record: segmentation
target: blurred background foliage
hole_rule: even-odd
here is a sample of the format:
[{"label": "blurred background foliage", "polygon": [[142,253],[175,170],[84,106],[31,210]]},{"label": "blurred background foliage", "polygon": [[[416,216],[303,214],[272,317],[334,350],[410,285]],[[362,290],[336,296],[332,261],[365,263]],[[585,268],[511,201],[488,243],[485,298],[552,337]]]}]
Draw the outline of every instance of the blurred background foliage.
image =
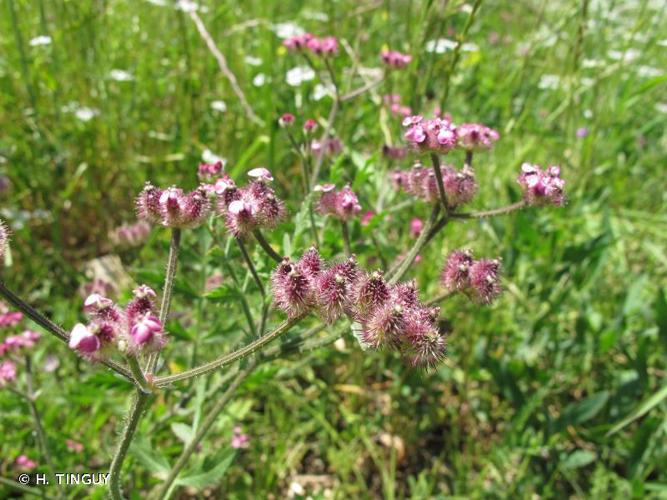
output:
[{"label": "blurred background foliage", "polygon": [[[366,266],[382,266],[410,246],[409,220],[427,217],[430,208],[390,189],[389,170],[410,165],[410,160],[391,163],[380,154],[384,143],[402,144],[400,120],[382,108],[382,95],[395,92],[416,112],[431,113],[448,91],[445,107],[457,121],[480,121],[498,129],[502,137],[493,151],[474,158],[481,189],[473,208],[493,208],[519,199],[516,175],[521,163],[561,164],[570,202],[562,209],[529,210],[498,219],[451,224],[426,250],[412,272],[424,298],[439,293],[438,276],[447,251],[467,245],[479,256],[502,256],[505,294],[494,306],[484,309],[456,296],[443,304],[443,318],[450,331],[447,363],[433,374],[414,372],[390,354],[362,352],[348,333],[333,347],[263,366],[248,379],[191,464],[191,471],[208,477],[182,488],[180,495],[215,494],[231,498],[300,496],[377,497],[663,497],[667,494],[667,440],[665,358],[667,346],[665,166],[667,158],[667,26],[664,1],[484,1],[469,29],[452,72],[457,38],[463,33],[474,6],[458,1],[381,0],[201,2],[198,11],[264,126],[250,121],[189,17],[191,2],[108,0],[2,0],[0,20],[0,213],[13,229],[12,255],[3,279],[68,328],[81,316],[79,287],[90,279],[82,273],[89,260],[118,252],[130,280],[161,287],[168,233],[155,228],[145,247],[120,253],[109,241],[109,230],[134,218],[133,199],[145,182],[194,187],[197,162],[217,156],[227,159],[227,170],[240,181],[248,168],[263,165],[271,170],[292,214],[300,212],[299,164],[276,120],[282,111],[326,121],[332,100],[321,94],[318,77],[296,84],[285,75],[305,62],[281,48],[281,36],[298,26],[319,35],[333,34],[345,42],[334,64],[344,82],[355,65],[370,74],[380,66],[378,54],[384,46],[413,54],[413,63],[379,87],[342,108],[334,128],[345,149],[323,167],[321,181],[352,182],[365,208],[377,212],[369,226],[353,225],[354,250]],[[256,312],[260,300],[234,246],[203,229],[186,234],[168,353],[172,371],[225,351],[248,335],[238,301],[242,293]],[[90,369],[48,337],[34,354],[37,367],[57,356],[56,372],[38,374],[40,401],[58,470],[105,470],[126,404],[127,387],[105,371]],[[128,478],[137,498],[158,482],[198,422],[224,373],[159,396],[134,448]],[[16,455],[38,456],[27,411],[12,393],[0,391],[0,474],[14,478]],[[298,255],[312,242],[302,214],[268,236],[283,253]],[[319,217],[327,257],[342,252],[338,226]],[[228,446],[233,425],[241,425],[252,441],[248,449],[234,451]],[[221,271],[224,283],[211,297],[203,298],[207,278]],[[262,277],[268,278],[272,265],[258,250],[252,253]],[[67,437],[85,443],[81,454],[67,450]],[[240,291],[228,278],[235,270],[243,284]],[[84,487],[72,487],[67,494],[84,496]]]}]

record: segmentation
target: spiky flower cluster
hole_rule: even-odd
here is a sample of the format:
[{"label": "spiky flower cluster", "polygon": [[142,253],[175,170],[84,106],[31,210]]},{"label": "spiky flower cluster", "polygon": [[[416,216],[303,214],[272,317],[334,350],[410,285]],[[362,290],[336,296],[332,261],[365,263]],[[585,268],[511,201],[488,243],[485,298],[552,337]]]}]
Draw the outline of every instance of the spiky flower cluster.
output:
[{"label": "spiky flower cluster", "polygon": [[110,299],[98,294],[91,294],[84,302],[84,310],[89,318],[88,324],[78,323],[73,329],[70,335],[69,346],[85,358],[92,361],[103,359],[108,356],[115,346],[122,352],[131,355],[156,351],[162,348],[168,339],[161,323],[156,314],[154,301],[157,294],[147,285],[142,285],[133,291],[134,298],[122,310]]},{"label": "spiky flower cluster", "polygon": [[226,226],[234,236],[242,237],[259,228],[274,228],[287,214],[283,203],[276,195],[274,191],[268,184],[274,180],[271,174],[266,168],[261,167],[249,170],[248,174],[253,180],[248,185],[242,188],[238,188],[232,179],[228,176],[218,179],[215,185],[215,192],[218,197],[218,211],[225,219]]},{"label": "spiky flower cluster", "polygon": [[112,230],[109,235],[110,240],[115,246],[125,248],[135,247],[139,246],[145,242],[150,234],[151,226],[147,221],[142,220],[132,224],[124,224]]},{"label": "spiky flower cluster", "polygon": [[401,53],[397,51],[386,50],[381,52],[381,60],[388,68],[393,69],[401,69],[406,67],[410,63],[412,59],[411,55]]},{"label": "spiky flower cluster", "polygon": [[148,182],[136,200],[138,218],[153,223],[172,228],[191,228],[199,226],[205,221],[211,210],[211,206],[204,186],[200,186],[191,192],[186,193],[181,189],[174,186],[164,189],[158,188]]},{"label": "spiky flower cluster", "polygon": [[[393,171],[392,180],[396,189],[402,189],[412,195],[429,202],[438,201],[439,194],[436,177],[433,169],[424,167],[421,163],[417,162],[409,171]],[[477,185],[473,169],[466,165],[460,170],[448,165],[440,166],[443,183],[443,187],[450,207],[460,206],[470,201],[474,196],[477,190]]]},{"label": "spiky flower cluster", "polygon": [[319,212],[325,215],[330,215],[344,221],[350,220],[359,214],[362,208],[357,197],[348,184],[337,192],[334,184],[324,184],[315,186],[314,191],[322,193],[317,208]]},{"label": "spiky flower cluster", "polygon": [[310,33],[305,33],[301,35],[296,35],[288,38],[283,41],[283,45],[290,51],[294,52],[307,50],[316,55],[325,56],[335,55],[338,51],[338,42],[336,37],[330,36],[319,38]]},{"label": "spiky flower cluster", "polygon": [[405,137],[416,149],[422,152],[432,152],[444,154],[457,147],[468,151],[490,149],[499,138],[498,132],[484,125],[475,123],[454,124],[448,115],[427,120],[422,115],[413,115],[405,118],[402,123],[407,129]]},{"label": "spiky flower cluster", "polygon": [[522,187],[525,201],[531,205],[547,205],[552,204],[556,206],[562,206],[565,200],[563,190],[565,184],[564,180],[560,178],[560,167],[556,166],[551,166],[544,170],[538,165],[524,163],[521,167],[522,172],[517,180]]},{"label": "spiky flower cluster", "polygon": [[292,318],[300,316],[312,310],[330,324],[345,315],[360,326],[359,340],[364,347],[376,349],[387,348],[398,350],[415,366],[432,367],[444,357],[445,341],[437,326],[439,308],[428,308],[419,302],[414,282],[391,285],[386,282],[381,271],[368,273],[359,268],[354,257],[329,265],[324,264],[316,249],[311,248],[295,263],[286,258],[275,270],[272,276],[272,288],[276,305]]},{"label": "spiky flower cluster", "polygon": [[210,182],[216,179],[220,175],[221,175],[224,169],[223,161],[218,161],[213,163],[201,163],[199,164],[197,173],[200,180],[204,182]]},{"label": "spiky flower cluster", "polygon": [[467,294],[478,303],[489,304],[500,294],[501,290],[499,274],[501,264],[500,259],[486,259],[474,260],[470,250],[456,250],[449,255],[442,273],[442,281],[447,290],[463,292]]}]

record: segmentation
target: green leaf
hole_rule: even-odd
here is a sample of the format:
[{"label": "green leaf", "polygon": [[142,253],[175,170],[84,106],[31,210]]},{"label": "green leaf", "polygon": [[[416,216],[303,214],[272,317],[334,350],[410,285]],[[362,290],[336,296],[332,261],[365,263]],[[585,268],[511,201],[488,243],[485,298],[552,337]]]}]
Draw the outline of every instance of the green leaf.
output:
[{"label": "green leaf", "polygon": [[640,418],[650,411],[664,400],[667,396],[667,384],[661,388],[661,389],[638,405],[628,416],[615,425],[608,431],[607,436],[609,436],[617,432],[636,420]]},{"label": "green leaf", "polygon": [[569,425],[574,425],[581,424],[593,418],[600,412],[607,402],[609,398],[609,391],[602,391],[570,405],[564,410],[559,419],[557,426],[560,431]]},{"label": "green leaf", "polygon": [[162,479],[166,478],[170,469],[170,466],[166,457],[159,452],[156,448],[152,446],[148,440],[137,438],[131,445],[131,453],[134,454],[141,464],[158,478]]},{"label": "green leaf", "polygon": [[596,454],[590,451],[586,450],[576,450],[571,454],[562,462],[561,467],[568,469],[574,469],[583,467],[593,462],[597,458]]},{"label": "green leaf", "polygon": [[211,485],[215,484],[221,480],[232,463],[236,455],[236,451],[230,448],[224,451],[222,458],[213,468],[205,472],[190,475],[176,480],[176,484],[188,486],[198,489],[201,489]]},{"label": "green leaf", "polygon": [[181,423],[172,423],[171,428],[174,433],[183,443],[187,445],[192,439],[194,434],[193,429],[189,426],[185,424]]}]

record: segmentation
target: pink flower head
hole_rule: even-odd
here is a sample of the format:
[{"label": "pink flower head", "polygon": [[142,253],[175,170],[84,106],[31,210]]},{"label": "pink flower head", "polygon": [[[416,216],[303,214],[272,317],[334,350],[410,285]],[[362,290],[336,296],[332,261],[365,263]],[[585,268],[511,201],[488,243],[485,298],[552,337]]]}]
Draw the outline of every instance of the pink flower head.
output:
[{"label": "pink flower head", "polygon": [[339,139],[335,138],[325,139],[319,140],[315,139],[311,141],[310,148],[311,151],[314,156],[318,157],[322,155],[327,156],[334,156],[338,154],[342,151],[342,144]]},{"label": "pink flower head", "polygon": [[307,47],[313,54],[323,56],[335,55],[338,51],[338,42],[336,37],[331,36],[321,38],[317,38],[313,37],[309,39],[306,43]]},{"label": "pink flower head", "polygon": [[129,334],[129,350],[136,353],[137,351],[152,352],[159,350],[166,342],[166,338],[162,324],[157,317],[153,313],[148,313],[143,316],[138,318],[136,322],[131,326]]},{"label": "pink flower head", "polygon": [[283,41],[283,45],[290,51],[297,51],[305,49],[308,45],[308,42],[315,37],[310,33],[303,33],[305,34],[293,36],[288,38]]},{"label": "pink flower head", "polygon": [[86,325],[79,323],[73,329],[70,334],[69,343],[69,347],[77,351],[81,355],[86,358],[92,360],[101,347],[101,341],[93,331]]},{"label": "pink flower head", "polygon": [[223,173],[224,166],[222,161],[218,161],[213,163],[200,163],[198,167],[198,176],[200,180],[205,181],[212,181]]},{"label": "pink flower head", "polygon": [[469,272],[470,280],[470,286],[475,300],[483,304],[489,304],[501,293],[501,288],[499,279],[500,259],[483,259],[474,262],[470,268]]},{"label": "pink flower head", "polygon": [[456,129],[458,137],[458,143],[461,148],[472,151],[473,150],[478,150],[491,149],[496,141],[499,139],[499,135],[497,131],[481,124],[473,123],[465,123],[458,126]]},{"label": "pink flower head", "polygon": [[263,167],[260,167],[252,169],[248,172],[248,176],[259,181],[266,182],[270,182],[274,179],[269,170]]},{"label": "pink flower head", "polygon": [[156,292],[150,287],[144,284],[133,290],[133,298],[127,305],[125,309],[125,317],[129,324],[134,324],[137,319],[153,311],[155,307]]},{"label": "pink flower head", "polygon": [[3,312],[5,313],[0,314],[0,328],[7,328],[15,326],[22,321],[23,317],[23,313],[16,311]]},{"label": "pink flower head", "polygon": [[384,157],[394,160],[400,160],[406,157],[407,153],[407,149],[404,147],[397,147],[386,145],[384,145],[382,150]]},{"label": "pink flower head", "polygon": [[467,203],[473,198],[477,190],[477,185],[472,168],[465,166],[462,170],[458,171],[452,167],[442,167],[443,186],[447,197],[448,204],[453,207]]},{"label": "pink flower head", "polygon": [[0,387],[1,387],[15,380],[17,372],[16,371],[16,365],[13,361],[9,360],[4,361],[0,362]]},{"label": "pink flower head", "polygon": [[65,442],[68,449],[68,450],[72,451],[76,453],[80,453],[82,452],[84,448],[83,444],[75,441],[71,439],[66,439]]},{"label": "pink flower head", "polygon": [[339,191],[333,191],[330,185],[325,185],[319,190],[323,191],[318,207],[318,211],[325,215],[330,215],[343,220],[349,220],[359,214],[361,210],[361,206],[356,195],[348,185],[343,188]]},{"label": "pink flower head", "polygon": [[435,118],[425,121],[421,115],[405,117],[402,123],[407,129],[405,137],[412,146],[417,150],[423,152],[433,152],[443,154],[447,153],[453,149],[457,143],[457,130],[450,120],[439,118]]},{"label": "pink flower head", "polygon": [[37,463],[29,458],[25,455],[21,455],[16,458],[15,462],[18,467],[22,470],[27,471],[31,471],[37,467]]},{"label": "pink flower head", "polygon": [[359,276],[359,271],[355,259],[352,257],[345,261],[335,265],[328,269],[323,271],[318,275],[315,288],[316,290],[318,311],[322,319],[328,323],[332,323],[344,313],[351,313],[352,307],[351,296]]},{"label": "pink flower head", "polygon": [[122,225],[111,231],[109,236],[113,244],[119,247],[126,248],[136,247],[139,246],[145,242],[150,234],[151,225],[147,221],[142,220],[130,225]]},{"label": "pink flower head", "polygon": [[371,210],[367,210],[369,211],[364,212],[361,217],[360,222],[362,226],[368,226],[373,218],[377,214]]},{"label": "pink flower head", "polygon": [[4,260],[5,254],[8,248],[9,244],[9,230],[6,224],[0,219],[0,260]]},{"label": "pink flower head", "polygon": [[410,223],[410,236],[413,238],[417,238],[421,233],[424,225],[422,220],[418,218],[413,218]]},{"label": "pink flower head", "polygon": [[137,199],[137,209],[139,218],[168,227],[177,228],[192,228],[201,225],[206,219],[210,211],[210,204],[206,189],[202,186],[189,193],[185,193],[181,188],[172,187],[162,190],[148,183]]},{"label": "pink flower head", "polygon": [[466,289],[470,286],[470,269],[474,261],[470,250],[457,250],[449,254],[442,275],[442,282],[447,289],[453,291],[458,291]]},{"label": "pink flower head", "polygon": [[317,127],[317,122],[313,119],[307,119],[304,123],[303,128],[306,133],[310,133],[314,131]]},{"label": "pink flower head", "polygon": [[389,287],[385,281],[382,271],[377,270],[369,274],[365,273],[356,283],[353,290],[354,312],[357,321],[365,321],[372,312],[378,307],[382,306],[388,299],[390,295]]},{"label": "pink flower head", "polygon": [[544,171],[537,165],[533,165],[525,162],[521,167],[522,173],[517,179],[522,188],[525,200],[528,204],[538,206],[552,204],[556,206],[562,206],[564,203],[564,194],[563,189],[566,182],[560,178],[560,167],[556,166],[550,166]]},{"label": "pink flower head", "polygon": [[99,312],[114,306],[114,302],[112,300],[105,297],[97,293],[93,293],[86,298],[84,302],[84,311],[90,314]]},{"label": "pink flower head", "polygon": [[235,449],[239,449],[248,448],[250,440],[249,436],[242,432],[241,426],[234,426],[231,442],[231,447]]},{"label": "pink flower head", "polygon": [[287,127],[292,126],[295,120],[295,116],[291,113],[287,113],[287,112],[282,114],[278,121],[280,126],[283,127]]},{"label": "pink flower head", "polygon": [[321,272],[324,266],[322,259],[317,249],[313,246],[303,254],[301,258],[296,265],[299,271],[304,274],[307,278],[313,282]]},{"label": "pink flower head", "polygon": [[409,64],[412,59],[411,55],[406,54],[396,51],[390,51],[388,50],[381,53],[381,58],[384,64],[388,67],[392,69],[400,69],[405,68]]},{"label": "pink flower head", "polygon": [[392,114],[396,116],[400,116],[404,117],[404,122],[407,118],[406,125],[412,123],[412,119],[415,118],[417,122],[421,121],[421,117],[417,116],[413,117],[411,108],[407,106],[401,104],[401,97],[397,94],[393,94],[389,95],[385,95],[383,98],[384,104],[388,107]]},{"label": "pink flower head", "polygon": [[315,304],[314,296],[313,283],[308,273],[303,272],[300,266],[294,264],[286,257],[274,271],[271,278],[272,288],[275,303],[277,307],[287,313],[290,318],[294,318],[308,311]]}]

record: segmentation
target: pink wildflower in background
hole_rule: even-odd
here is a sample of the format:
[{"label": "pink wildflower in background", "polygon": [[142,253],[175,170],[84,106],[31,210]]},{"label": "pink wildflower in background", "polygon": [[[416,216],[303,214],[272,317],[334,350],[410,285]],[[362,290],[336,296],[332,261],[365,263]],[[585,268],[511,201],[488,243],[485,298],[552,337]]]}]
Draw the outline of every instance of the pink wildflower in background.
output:
[{"label": "pink wildflower in background", "polygon": [[399,147],[384,145],[382,151],[384,157],[394,160],[399,160],[404,159],[407,155],[407,148],[403,147]]},{"label": "pink wildflower in background", "polygon": [[340,140],[336,138],[332,138],[328,139],[324,139],[320,140],[314,139],[310,145],[310,149],[313,155],[317,157],[322,155],[327,156],[334,156],[338,154],[342,151],[342,144]]},{"label": "pink wildflower in background", "polygon": [[80,453],[82,452],[84,448],[83,444],[82,444],[71,439],[66,439],[65,443],[68,450],[72,451],[76,453]]},{"label": "pink wildflower in background", "polygon": [[307,50],[316,55],[323,56],[335,55],[338,51],[338,42],[336,38],[337,37],[329,36],[321,38],[316,37],[310,33],[306,33],[301,35],[296,35],[288,38],[283,41],[283,45],[291,52],[295,52]]},{"label": "pink wildflower in background", "polygon": [[149,238],[151,227],[147,221],[143,220],[133,224],[120,226],[111,231],[109,237],[113,244],[119,247],[126,248],[137,247],[144,243]]},{"label": "pink wildflower in background", "polygon": [[248,435],[242,432],[242,428],[239,426],[235,426],[233,429],[231,443],[231,447],[235,449],[241,449],[248,448],[250,443],[250,439]]},{"label": "pink wildflower in background", "polygon": [[313,119],[308,119],[304,122],[303,126],[304,132],[309,133],[313,132],[317,127],[317,122]]},{"label": "pink wildflower in background", "polygon": [[416,238],[421,234],[423,227],[423,222],[421,219],[417,218],[413,218],[410,223],[410,236],[414,238]]},{"label": "pink wildflower in background", "polygon": [[317,207],[318,211],[324,215],[330,215],[345,221],[349,220],[356,216],[360,213],[362,208],[356,195],[347,184],[345,187],[338,191],[335,191],[335,186],[330,184],[316,186],[314,190],[322,193],[320,200]]},{"label": "pink wildflower in background", "polygon": [[381,54],[381,59],[386,66],[392,69],[400,69],[404,68],[409,64],[412,59],[412,56],[396,51],[385,50]]},{"label": "pink wildflower in background", "polygon": [[442,282],[449,291],[460,291],[466,293],[475,301],[482,304],[489,304],[501,294],[500,278],[499,273],[501,264],[500,259],[486,259],[474,260],[470,250],[456,250],[449,255],[442,273]]},{"label": "pink wildflower in background", "polygon": [[186,193],[181,189],[173,186],[165,189],[159,189],[148,182],[137,198],[137,212],[138,218],[167,227],[178,228],[191,228],[199,226],[206,220],[211,208],[205,187],[201,186],[191,192]]},{"label": "pink wildflower in background", "polygon": [[368,226],[373,218],[376,214],[371,210],[369,210],[363,213],[360,219],[360,222],[362,226]]},{"label": "pink wildflower in background", "polygon": [[15,461],[16,465],[23,471],[31,471],[37,467],[37,463],[29,458],[25,455],[19,455]]},{"label": "pink wildflower in background", "polygon": [[556,166],[551,166],[544,170],[538,165],[524,163],[521,167],[522,172],[517,180],[522,188],[525,201],[530,205],[534,205],[538,206],[551,204],[557,206],[562,206],[565,200],[563,190],[565,183],[560,177],[560,167]]},{"label": "pink wildflower in background", "polygon": [[401,104],[401,100],[400,95],[396,94],[392,94],[390,95],[385,95],[383,98],[384,103],[390,110],[393,115],[398,116],[407,117],[411,115],[412,111],[410,107]]},{"label": "pink wildflower in background", "polygon": [[16,311],[5,311],[0,314],[0,328],[7,328],[15,326],[22,321],[23,317],[23,313]]},{"label": "pink wildflower in background", "polygon": [[224,166],[222,161],[218,161],[213,163],[201,163],[199,164],[197,173],[200,180],[208,182],[212,181],[223,173]]},{"label": "pink wildflower in background", "polygon": [[464,123],[456,127],[459,146],[467,150],[479,150],[490,149],[493,145],[500,137],[497,131],[481,124],[473,123]]},{"label": "pink wildflower in background", "polygon": [[[402,189],[412,195],[429,202],[433,202],[439,199],[439,193],[436,178],[432,168],[427,168],[418,162],[408,171],[396,171],[392,173],[392,182],[397,189]],[[440,169],[443,180],[443,185],[447,198],[448,204],[453,207],[462,205],[472,200],[477,191],[477,184],[472,168],[466,166],[460,170],[448,165],[442,165]]]},{"label": "pink wildflower in background", "polygon": [[5,385],[10,382],[14,381],[16,378],[16,365],[13,361],[9,360],[5,360],[0,363],[0,387]]},{"label": "pink wildflower in background", "polygon": [[280,126],[283,127],[288,127],[294,124],[295,118],[293,114],[289,113],[283,113],[279,119],[278,121]]}]

